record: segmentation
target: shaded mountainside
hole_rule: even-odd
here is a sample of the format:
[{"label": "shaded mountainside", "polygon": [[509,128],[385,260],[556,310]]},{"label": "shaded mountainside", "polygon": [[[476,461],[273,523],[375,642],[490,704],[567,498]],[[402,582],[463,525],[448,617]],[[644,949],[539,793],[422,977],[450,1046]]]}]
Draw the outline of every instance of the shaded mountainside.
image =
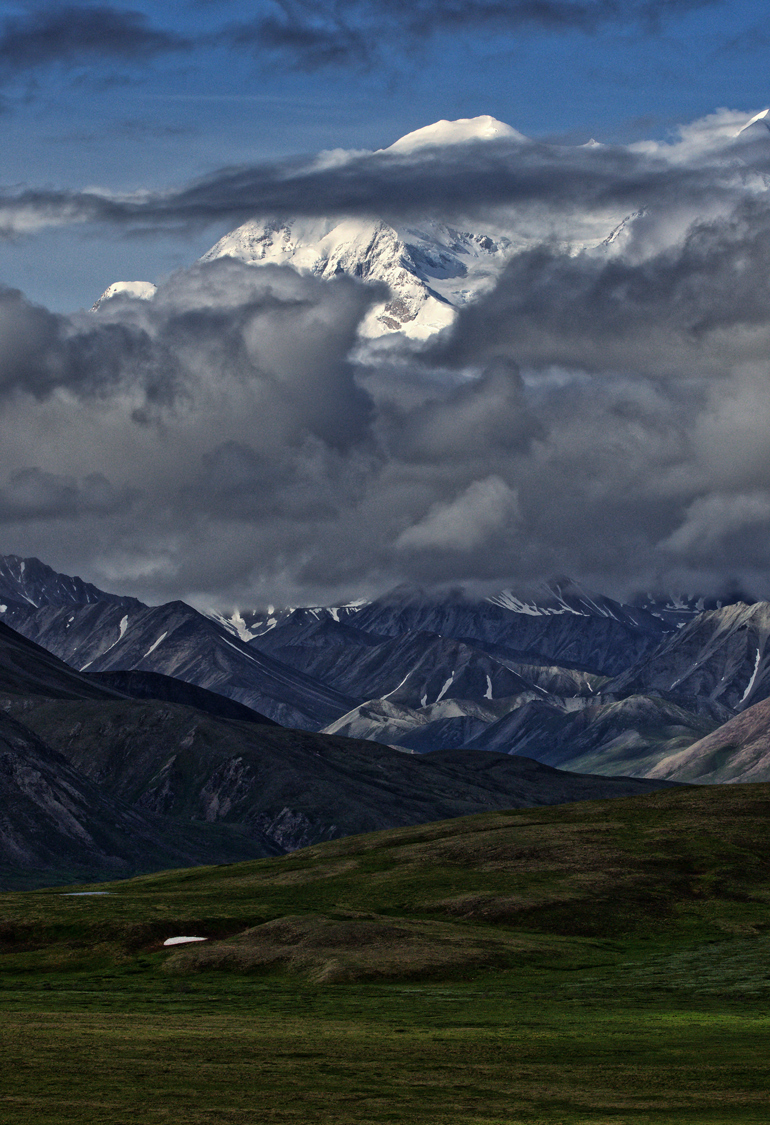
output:
[{"label": "shaded mountainside", "polygon": [[100,685],[134,699],[146,699],[185,704],[218,718],[231,719],[271,726],[280,725],[265,716],[225,696],[172,677],[153,672],[133,671],[83,673],[86,678]]},{"label": "shaded mountainside", "polygon": [[[0,626],[0,715],[7,733],[3,753],[5,818],[0,829],[0,867],[41,883],[69,877],[102,877],[118,868],[127,872],[272,854],[339,836],[457,816],[488,809],[549,804],[642,792],[668,783],[576,776],[522,758],[461,749],[414,757],[383,745],[280,728],[248,713],[247,719],[220,717],[168,697],[188,693],[142,672],[116,680],[124,686],[165,693],[166,699],[130,698],[95,678],[73,670],[6,626]],[[209,693],[201,692],[199,702],[210,704]]]},{"label": "shaded mountainside", "polygon": [[521,757],[468,750],[438,751],[429,755],[412,756],[378,743],[216,720],[184,706],[131,700],[111,702],[23,700],[5,702],[10,711],[105,791],[137,807],[177,819],[230,824],[273,841],[277,850],[289,850],[325,839],[384,828],[453,817],[487,809],[541,805],[648,791],[655,783],[619,778],[602,779],[568,774]]},{"label": "shaded mountainside", "polygon": [[230,831],[201,832],[195,825],[175,825],[115,799],[40,740],[26,727],[0,710],[0,886],[19,886],[125,876],[138,872],[217,861],[224,862],[271,854],[271,848]]},{"label": "shaded mountainside", "polygon": [[28,639],[0,621],[0,684],[4,692],[20,695],[39,695],[65,699],[113,699],[119,694],[106,685],[101,684],[75,670],[53,655],[45,648]]}]

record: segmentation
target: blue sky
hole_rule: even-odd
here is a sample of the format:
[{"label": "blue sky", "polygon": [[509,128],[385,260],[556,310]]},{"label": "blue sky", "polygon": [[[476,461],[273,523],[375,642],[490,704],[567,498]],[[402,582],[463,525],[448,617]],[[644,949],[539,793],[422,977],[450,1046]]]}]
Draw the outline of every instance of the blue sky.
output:
[{"label": "blue sky", "polygon": [[[554,0],[441,2],[381,5],[362,0],[337,0],[337,4],[197,1],[168,4],[47,3],[0,3],[0,185],[75,190],[91,187],[127,192],[176,186],[225,166],[258,162],[335,147],[375,149],[433,120],[491,114],[531,136],[578,144],[592,136],[609,143],[664,136],[678,124],[699,118],[721,107],[756,111],[768,105],[767,60],[770,43],[765,7],[756,2]],[[110,281],[120,278],[155,278],[195,259],[227,228],[221,224],[180,236],[125,237],[102,225],[0,241],[0,281],[55,309],[68,310],[88,305]]]}]

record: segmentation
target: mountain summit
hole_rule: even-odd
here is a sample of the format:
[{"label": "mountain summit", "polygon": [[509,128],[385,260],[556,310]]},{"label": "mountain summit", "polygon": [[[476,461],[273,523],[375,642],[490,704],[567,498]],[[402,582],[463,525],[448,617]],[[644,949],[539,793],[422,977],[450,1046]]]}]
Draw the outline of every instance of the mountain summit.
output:
[{"label": "mountain summit", "polygon": [[[457,309],[492,286],[515,246],[514,240],[491,232],[459,230],[432,217],[412,225],[391,224],[380,219],[354,218],[339,215],[315,219],[288,219],[254,218],[224,237],[202,258],[204,262],[228,255],[250,264],[289,264],[299,271],[328,279],[342,273],[369,282],[384,282],[390,288],[390,300],[372,308],[362,327],[362,336],[375,339],[396,331],[414,339],[424,339],[452,323]],[[472,119],[442,120],[407,134],[382,152],[404,156],[426,148],[485,142],[504,139],[521,142],[528,140],[514,129],[486,114]]]},{"label": "mountain summit", "polygon": [[526,142],[527,138],[512,127],[488,115],[483,115],[473,118],[465,118],[452,121],[442,120],[409,133],[395,142],[384,151],[406,153],[423,147],[462,144],[475,141],[506,140],[517,142]]}]

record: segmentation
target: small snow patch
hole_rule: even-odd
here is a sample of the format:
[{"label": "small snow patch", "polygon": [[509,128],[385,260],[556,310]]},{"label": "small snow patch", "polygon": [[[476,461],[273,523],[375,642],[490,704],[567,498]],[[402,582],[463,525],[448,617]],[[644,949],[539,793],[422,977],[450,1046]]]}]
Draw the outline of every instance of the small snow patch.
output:
[{"label": "small snow patch", "polygon": [[65,892],[61,893],[61,897],[75,897],[98,896],[105,896],[110,894],[111,892],[90,891],[88,892]]},{"label": "small snow patch", "polygon": [[141,659],[144,659],[150,655],[161,643],[165,639],[168,634],[167,630],[160,636],[148,650]]},{"label": "small snow patch", "polygon": [[208,939],[204,937],[194,936],[176,936],[166,939],[163,943],[164,946],[170,946],[187,943],[206,941]]},{"label": "small snow patch", "polygon": [[380,698],[384,699],[388,699],[399,690],[401,686],[405,683],[409,676],[409,671],[397,686],[388,693]]},{"label": "small snow patch", "polygon": [[455,674],[454,669],[451,675],[444,684],[440,692],[437,697],[435,702],[440,702],[449,688],[452,684],[454,680]]}]

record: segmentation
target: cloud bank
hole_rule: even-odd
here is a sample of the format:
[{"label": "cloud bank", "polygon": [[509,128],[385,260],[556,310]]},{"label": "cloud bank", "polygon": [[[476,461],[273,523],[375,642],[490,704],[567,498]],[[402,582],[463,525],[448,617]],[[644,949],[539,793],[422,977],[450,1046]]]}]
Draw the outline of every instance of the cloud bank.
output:
[{"label": "cloud bank", "polygon": [[[486,589],[529,584],[561,572],[620,595],[646,588],[716,592],[735,581],[757,595],[770,595],[770,194],[765,169],[770,141],[764,118],[735,140],[750,116],[722,113],[685,129],[668,145],[562,150],[527,143],[428,147],[398,159],[406,212],[455,197],[456,210],[482,221],[522,219],[530,233],[487,294],[461,311],[452,328],[426,344],[363,350],[356,332],[383,289],[343,276],[327,282],[283,267],[253,267],[228,258],[198,264],[167,279],[150,302],[117,296],[96,314],[54,315],[10,289],[0,290],[0,525],[7,550],[34,554],[104,585],[156,600],[178,596],[221,607],[326,602],[378,592],[402,580]],[[393,166],[387,154],[318,158],[301,166],[291,203],[309,214],[359,198],[393,207]],[[223,175],[162,200],[108,201],[121,225],[131,212],[175,211],[228,197]],[[562,232],[603,225],[613,232],[609,238],[566,242]],[[488,182],[489,167],[506,166],[505,187]],[[437,168],[447,178],[431,198]],[[325,187],[320,203],[308,186]]]},{"label": "cloud bank", "polygon": [[731,208],[764,185],[764,177],[770,175],[770,150],[767,126],[761,122],[761,132],[736,139],[735,115],[724,113],[666,144],[564,147],[508,137],[365,152],[336,152],[269,163],[222,169],[195,182],[162,192],[116,193],[26,188],[0,189],[0,236],[15,237],[51,227],[88,223],[107,224],[125,231],[180,231],[228,222],[238,224],[258,213],[280,216],[343,214],[405,218],[437,214],[450,218],[487,219],[497,210],[526,209],[552,223],[554,233],[587,215],[649,210],[706,215]]}]

